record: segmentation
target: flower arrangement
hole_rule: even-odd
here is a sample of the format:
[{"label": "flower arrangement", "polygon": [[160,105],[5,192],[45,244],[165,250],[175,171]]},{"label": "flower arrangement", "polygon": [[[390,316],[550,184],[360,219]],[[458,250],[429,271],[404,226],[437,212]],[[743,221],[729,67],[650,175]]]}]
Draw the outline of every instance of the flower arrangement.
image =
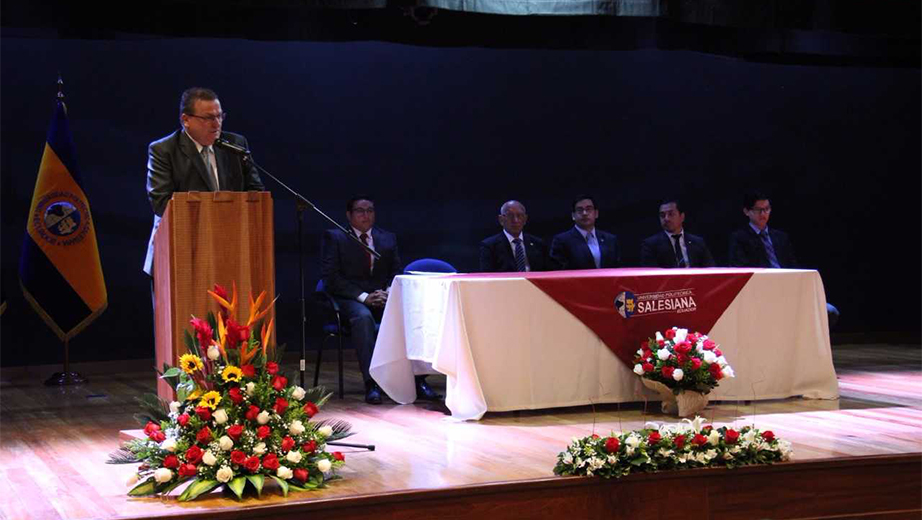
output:
[{"label": "flower arrangement", "polygon": [[661,333],[656,331],[655,337],[643,342],[636,353],[633,372],[642,378],[660,383],[670,389],[676,395],[684,391],[694,391],[707,394],[718,385],[720,379],[735,376],[733,370],[724,357],[718,345],[706,336],[697,332],[689,332],[685,329],[674,327]]},{"label": "flower arrangement", "polygon": [[648,423],[644,429],[602,437],[595,435],[574,439],[567,449],[559,454],[554,471],[555,475],[576,475],[618,478],[639,471],[646,472],[719,466],[731,468],[745,465],[766,464],[789,460],[793,452],[790,443],[779,439],[770,431],[763,431],[747,426],[737,430],[727,427],[714,428],[710,425],[704,425],[704,419],[697,417],[693,420],[685,419],[682,423],[671,425]]},{"label": "flower arrangement", "polygon": [[194,335],[186,331],[185,343],[189,352],[181,356],[177,368],[165,365],[160,377],[168,382],[175,391],[176,400],[168,403],[153,395],[139,400],[146,413],[137,416],[144,425],[145,439],[129,441],[109,459],[111,463],[142,462],[131,483],[130,497],[166,494],[186,482],[191,482],[179,497],[180,501],[191,500],[222,485],[240,499],[248,484],[261,494],[266,478],[274,480],[286,496],[290,490],[299,491],[316,489],[335,476],[333,472],[344,464],[344,456],[340,452],[325,453],[326,442],[350,435],[348,423],[327,424],[310,420],[331,395],[320,387],[309,390],[289,384],[278,363],[282,349],[269,344],[274,321],[262,322],[274,302],[262,309],[266,294],[262,292],[255,301],[250,296],[250,311],[246,322],[236,321],[237,293],[235,284],[231,299],[223,287],[215,285],[214,291],[207,291],[220,307],[219,315],[210,312],[207,319],[191,318]]}]

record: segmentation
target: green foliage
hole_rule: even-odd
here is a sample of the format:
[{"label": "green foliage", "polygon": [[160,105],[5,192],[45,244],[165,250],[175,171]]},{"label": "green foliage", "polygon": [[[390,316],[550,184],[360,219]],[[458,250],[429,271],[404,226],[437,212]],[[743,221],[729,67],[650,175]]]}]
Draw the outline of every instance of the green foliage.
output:
[{"label": "green foliage", "polygon": [[149,496],[157,493],[156,487],[156,483],[153,477],[151,477],[138,484],[129,491],[127,495],[136,497],[141,496]]},{"label": "green foliage", "polygon": [[135,399],[141,409],[140,413],[134,414],[134,417],[143,428],[149,422],[153,422],[158,424],[169,419],[169,403],[152,393],[148,393],[136,398]]},{"label": "green foliage", "polygon": [[242,494],[247,481],[246,477],[242,476],[238,476],[230,481],[225,486],[226,488],[231,490],[236,496],[238,500],[242,498]]},{"label": "green foliage", "polygon": [[333,430],[333,434],[326,439],[327,442],[341,440],[353,435],[356,433],[351,431],[352,426],[349,422],[339,419],[327,419],[316,422],[317,428],[327,425],[331,426]]},{"label": "green foliage", "polygon": [[220,485],[220,482],[216,480],[200,479],[196,479],[192,484],[185,489],[178,499],[180,501],[187,501],[195,499],[202,494],[210,491]]},{"label": "green foliage", "polygon": [[109,455],[109,459],[105,462],[108,464],[127,464],[140,462],[140,459],[131,451],[124,447],[123,446]]},{"label": "green foliage", "polygon": [[281,489],[284,497],[288,497],[289,488],[289,484],[284,480],[280,478],[275,476],[270,477],[275,480],[273,481],[277,482]]},{"label": "green foliage", "polygon": [[254,474],[252,475],[247,475],[246,478],[250,483],[256,490],[258,496],[261,496],[262,489],[264,484],[264,476],[261,474]]}]

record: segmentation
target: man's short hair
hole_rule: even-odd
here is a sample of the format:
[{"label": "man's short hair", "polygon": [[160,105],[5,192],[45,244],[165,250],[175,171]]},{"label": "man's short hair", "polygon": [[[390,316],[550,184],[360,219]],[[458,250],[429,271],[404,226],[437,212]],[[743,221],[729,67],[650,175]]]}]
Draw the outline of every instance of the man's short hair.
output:
[{"label": "man's short hair", "polygon": [[577,203],[583,200],[587,200],[587,199],[591,201],[595,210],[599,209],[598,205],[595,200],[593,196],[588,194],[583,194],[578,196],[571,202],[571,212],[575,213]]},{"label": "man's short hair", "polygon": [[199,87],[192,87],[187,89],[182,93],[180,103],[180,121],[183,114],[194,115],[194,106],[196,102],[200,100],[205,101],[213,101],[218,99],[217,94],[211,89]]},{"label": "man's short hair", "polygon": [[677,212],[681,214],[684,213],[683,207],[679,199],[675,197],[669,197],[662,199],[659,203],[658,207],[671,203],[675,204]]},{"label": "man's short hair", "polygon": [[362,194],[357,194],[347,201],[346,206],[346,212],[352,212],[355,203],[361,200],[366,200],[374,204],[374,199],[370,195]]},{"label": "man's short hair", "polygon": [[769,200],[770,202],[770,197],[765,193],[761,191],[757,190],[753,190],[744,194],[743,201],[743,209],[752,209],[757,201],[762,200]]},{"label": "man's short hair", "polygon": [[523,213],[524,211],[527,215],[527,211],[523,203],[517,200],[514,199],[507,201],[501,205],[500,210],[500,215],[505,215],[506,211],[511,205],[516,204],[522,207]]}]

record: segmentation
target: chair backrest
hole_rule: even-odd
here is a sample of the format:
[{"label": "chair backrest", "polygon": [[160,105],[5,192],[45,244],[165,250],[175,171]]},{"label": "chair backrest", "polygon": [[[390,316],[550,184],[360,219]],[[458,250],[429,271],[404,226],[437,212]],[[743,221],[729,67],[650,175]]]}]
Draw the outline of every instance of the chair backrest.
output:
[{"label": "chair backrest", "polygon": [[412,271],[420,272],[443,273],[454,273],[458,271],[450,264],[441,260],[429,258],[421,258],[410,263],[404,268],[404,273],[408,274]]},{"label": "chair backrest", "polygon": [[318,280],[315,290],[315,292],[323,292],[324,290],[324,282],[322,278]]}]

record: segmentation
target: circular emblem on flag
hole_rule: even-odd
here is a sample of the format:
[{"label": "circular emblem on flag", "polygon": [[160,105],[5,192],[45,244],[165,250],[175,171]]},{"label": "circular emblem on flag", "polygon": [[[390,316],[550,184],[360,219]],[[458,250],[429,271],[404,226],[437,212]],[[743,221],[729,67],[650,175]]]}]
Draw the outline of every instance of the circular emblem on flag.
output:
[{"label": "circular emblem on flag", "polygon": [[40,199],[32,216],[31,228],[34,234],[53,245],[72,245],[83,241],[90,227],[88,208],[81,198],[70,192],[56,191],[47,194]]},{"label": "circular emblem on flag", "polygon": [[629,291],[624,291],[617,295],[614,300],[614,306],[617,311],[622,317],[627,318],[631,317],[634,313],[636,304],[635,295]]},{"label": "circular emblem on flag", "polygon": [[67,201],[61,201],[50,204],[46,209],[44,213],[44,222],[46,229],[53,234],[61,237],[73,234],[79,227],[82,219],[80,213],[74,205]]}]

